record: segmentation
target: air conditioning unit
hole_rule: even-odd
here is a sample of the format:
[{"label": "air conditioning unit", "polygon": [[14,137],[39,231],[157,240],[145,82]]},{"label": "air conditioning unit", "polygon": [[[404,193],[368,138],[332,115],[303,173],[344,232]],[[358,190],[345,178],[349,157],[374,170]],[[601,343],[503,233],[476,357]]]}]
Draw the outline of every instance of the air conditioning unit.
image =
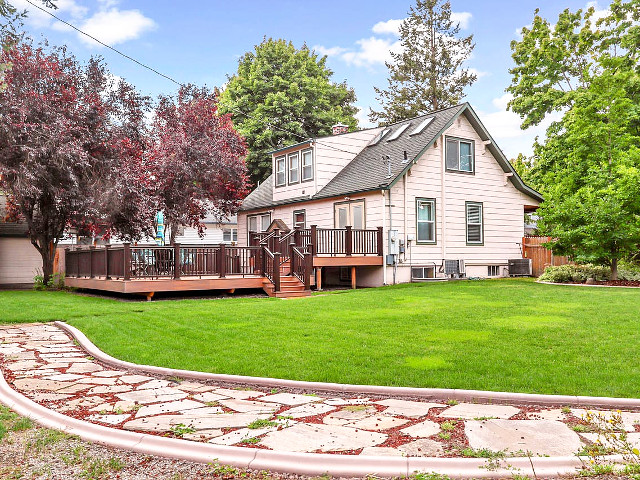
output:
[{"label": "air conditioning unit", "polygon": [[444,259],[444,271],[445,275],[457,278],[464,276],[465,272],[465,267],[464,260],[448,260]]},{"label": "air conditioning unit", "polygon": [[512,259],[508,260],[508,271],[510,276],[532,276],[532,268],[531,259],[527,258],[520,258],[518,259]]}]

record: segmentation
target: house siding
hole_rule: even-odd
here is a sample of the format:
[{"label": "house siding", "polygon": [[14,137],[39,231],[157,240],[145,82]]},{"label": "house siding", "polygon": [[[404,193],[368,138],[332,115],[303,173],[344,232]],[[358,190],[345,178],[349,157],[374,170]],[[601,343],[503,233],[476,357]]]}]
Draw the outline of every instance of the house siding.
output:
[{"label": "house siding", "polygon": [[39,253],[28,238],[14,237],[0,237],[0,288],[11,286],[28,286],[33,284],[34,276],[42,272],[42,259]]}]

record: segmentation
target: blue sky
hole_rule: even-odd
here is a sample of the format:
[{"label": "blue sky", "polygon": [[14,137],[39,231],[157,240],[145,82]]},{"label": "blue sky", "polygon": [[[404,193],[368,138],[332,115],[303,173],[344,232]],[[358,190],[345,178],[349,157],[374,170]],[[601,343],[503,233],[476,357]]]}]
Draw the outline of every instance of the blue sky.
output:
[{"label": "blue sky", "polygon": [[[387,70],[383,63],[397,40],[395,29],[399,20],[403,19],[413,2],[409,0],[329,0],[321,1],[299,0],[238,0],[234,2],[211,0],[56,0],[59,7],[55,14],[137,59],[181,82],[221,86],[236,69],[238,58],[266,36],[291,40],[298,47],[305,43],[328,56],[328,65],[334,72],[334,81],[345,81],[356,90],[362,127],[367,126],[366,112],[377,105],[373,86],[386,87]],[[524,132],[519,129],[519,118],[506,110],[505,88],[509,85],[510,42],[517,38],[518,29],[530,23],[535,9],[539,7],[543,16],[554,22],[560,10],[584,8],[588,0],[565,0],[561,3],[550,0],[452,0],[452,9],[465,35],[473,33],[476,46],[468,66],[478,72],[479,79],[467,92],[466,100],[470,102],[506,154],[512,158],[520,152],[529,154],[535,135],[543,135],[545,125]],[[175,85],[83,37],[21,0],[12,0],[13,4],[30,12],[24,28],[34,39],[44,37],[56,45],[66,44],[79,59],[84,60],[93,55],[103,55],[112,73],[132,82],[142,93],[154,96],[175,91]],[[607,0],[591,3],[598,10],[606,9]]]}]

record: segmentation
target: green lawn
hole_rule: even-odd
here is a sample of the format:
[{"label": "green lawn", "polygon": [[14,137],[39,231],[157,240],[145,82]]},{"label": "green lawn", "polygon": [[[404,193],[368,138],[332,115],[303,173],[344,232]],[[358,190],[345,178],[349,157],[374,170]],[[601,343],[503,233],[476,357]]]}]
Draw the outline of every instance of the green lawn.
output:
[{"label": "green lawn", "polygon": [[640,291],[633,289],[586,288],[535,284],[530,280],[509,279],[406,285],[335,293],[291,300],[252,298],[127,302],[60,292],[0,292],[0,323],[63,320],[77,327],[107,353],[132,362],[223,373],[278,377],[304,380],[410,386],[499,390],[541,393],[640,397],[640,372],[637,363],[640,340]]}]

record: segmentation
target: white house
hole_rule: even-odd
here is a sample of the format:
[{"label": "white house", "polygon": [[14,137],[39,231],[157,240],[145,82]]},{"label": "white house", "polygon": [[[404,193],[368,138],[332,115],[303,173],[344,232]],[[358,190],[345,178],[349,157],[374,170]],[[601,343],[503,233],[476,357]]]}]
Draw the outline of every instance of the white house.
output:
[{"label": "white house", "polygon": [[[316,249],[313,262],[316,284],[350,282],[364,287],[418,280],[444,278],[457,270],[468,277],[493,277],[507,275],[508,260],[522,258],[521,243],[525,230],[524,213],[534,211],[543,199],[540,194],[524,184],[469,104],[466,103],[391,125],[347,133],[342,126],[337,126],[333,136],[311,139],[272,152],[273,174],[246,198],[238,215],[238,243],[245,246],[265,236],[250,238],[250,232],[264,232],[275,227],[307,231],[312,227],[353,231],[350,247],[381,226],[381,241],[378,261],[341,255],[326,248],[326,258]],[[325,240],[335,246],[346,236],[338,238],[335,233],[323,233]]]}]

